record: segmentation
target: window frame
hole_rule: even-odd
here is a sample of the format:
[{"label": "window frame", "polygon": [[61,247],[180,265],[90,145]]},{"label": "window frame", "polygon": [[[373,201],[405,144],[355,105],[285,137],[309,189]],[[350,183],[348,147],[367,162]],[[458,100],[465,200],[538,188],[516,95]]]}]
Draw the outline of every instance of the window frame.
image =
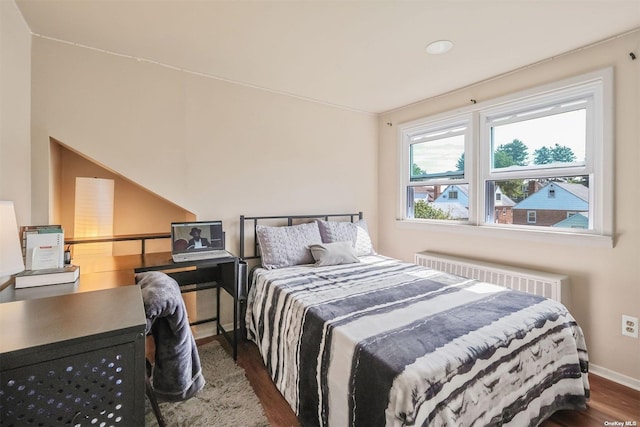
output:
[{"label": "window frame", "polygon": [[[490,100],[480,102],[464,108],[400,124],[398,128],[399,168],[399,191],[397,221],[402,227],[429,229],[459,233],[520,238],[531,238],[542,241],[583,245],[587,242],[599,246],[613,247],[613,213],[614,209],[613,184],[613,68],[609,67]],[[538,105],[568,102],[583,97],[589,98],[592,104],[587,110],[587,124],[585,161],[551,167],[544,165],[507,170],[493,169],[491,164],[492,150],[490,138],[487,132],[487,118],[511,112],[532,110]],[[422,182],[418,185],[469,184],[469,221],[462,221],[421,219],[409,218],[407,212],[409,177],[407,173],[409,167],[407,137],[421,131],[430,131],[461,121],[468,123],[465,139],[465,163],[464,180],[436,180]],[[525,225],[499,224],[490,221],[488,207],[495,208],[487,203],[489,182],[520,177],[529,179],[579,175],[588,175],[592,184],[589,188],[589,215],[594,220],[592,229],[575,229]]]},{"label": "window frame", "polygon": [[[430,119],[417,121],[412,124],[408,123],[402,126],[401,140],[399,157],[401,158],[400,171],[403,191],[401,191],[398,218],[407,219],[407,211],[412,210],[413,201],[407,197],[409,187],[417,187],[433,185],[461,185],[469,184],[469,177],[475,172],[475,168],[468,163],[466,154],[471,148],[471,132],[474,127],[471,122],[473,117],[468,114],[448,114],[442,117],[437,116]],[[439,176],[429,177],[420,181],[411,181],[412,160],[411,147],[416,136],[422,134],[428,134],[463,127],[467,127],[463,133],[465,141],[464,145],[465,163],[462,178],[452,178]],[[432,220],[461,223],[469,223],[465,220]],[[420,221],[431,221],[423,219],[416,219]]]}]

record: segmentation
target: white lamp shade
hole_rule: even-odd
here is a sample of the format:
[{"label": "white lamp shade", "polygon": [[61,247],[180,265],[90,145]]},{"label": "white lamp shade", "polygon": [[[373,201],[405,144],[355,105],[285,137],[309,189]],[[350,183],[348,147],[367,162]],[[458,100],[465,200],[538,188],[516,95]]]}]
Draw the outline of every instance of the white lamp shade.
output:
[{"label": "white lamp shade", "polygon": [[0,201],[0,278],[24,271],[24,264],[20,242],[19,232],[17,224],[13,201]]}]

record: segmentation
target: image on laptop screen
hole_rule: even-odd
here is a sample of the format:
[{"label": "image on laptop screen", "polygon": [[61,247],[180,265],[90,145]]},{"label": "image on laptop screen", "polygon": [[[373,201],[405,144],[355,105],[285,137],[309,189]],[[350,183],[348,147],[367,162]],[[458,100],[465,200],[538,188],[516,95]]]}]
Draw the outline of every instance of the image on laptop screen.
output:
[{"label": "image on laptop screen", "polygon": [[223,230],[222,221],[218,220],[214,221],[178,222],[171,223],[172,253],[175,254],[193,252],[198,252],[224,249]]}]

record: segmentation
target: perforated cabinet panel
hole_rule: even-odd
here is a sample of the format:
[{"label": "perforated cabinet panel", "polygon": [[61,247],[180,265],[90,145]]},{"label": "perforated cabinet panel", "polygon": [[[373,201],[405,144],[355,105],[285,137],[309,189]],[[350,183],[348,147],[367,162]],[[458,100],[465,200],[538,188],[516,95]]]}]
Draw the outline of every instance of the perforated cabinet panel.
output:
[{"label": "perforated cabinet panel", "polygon": [[0,402],[0,425],[5,427],[66,425],[77,426],[127,426],[136,425],[137,418],[134,406],[136,389],[135,382],[139,375],[135,372],[136,350],[134,341],[109,347],[76,354],[35,364],[7,370],[1,373]]}]

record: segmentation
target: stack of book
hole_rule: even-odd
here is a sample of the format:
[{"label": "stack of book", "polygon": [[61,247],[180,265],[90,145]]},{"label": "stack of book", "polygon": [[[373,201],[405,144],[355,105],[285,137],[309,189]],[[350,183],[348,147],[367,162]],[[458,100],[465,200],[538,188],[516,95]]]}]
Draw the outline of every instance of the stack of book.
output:
[{"label": "stack of book", "polygon": [[15,276],[15,288],[21,288],[75,282],[79,276],[79,266],[64,265],[64,234],[61,225],[42,225],[38,226],[25,226],[21,228],[22,247],[26,270]]}]

